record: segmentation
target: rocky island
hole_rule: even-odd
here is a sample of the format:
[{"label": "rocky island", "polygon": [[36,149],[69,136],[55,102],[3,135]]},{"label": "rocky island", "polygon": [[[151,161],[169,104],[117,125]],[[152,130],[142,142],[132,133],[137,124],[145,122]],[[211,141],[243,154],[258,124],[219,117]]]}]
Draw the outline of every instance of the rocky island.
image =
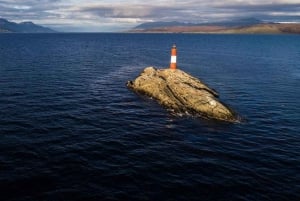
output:
[{"label": "rocky island", "polygon": [[231,122],[239,122],[239,117],[233,110],[226,106],[218,100],[218,93],[196,78],[178,69],[156,69],[153,67],[148,67],[133,81],[127,81],[127,87],[138,93],[146,95],[157,100],[162,105],[169,109],[173,110],[174,112],[187,113],[198,115],[205,118],[221,120]]}]

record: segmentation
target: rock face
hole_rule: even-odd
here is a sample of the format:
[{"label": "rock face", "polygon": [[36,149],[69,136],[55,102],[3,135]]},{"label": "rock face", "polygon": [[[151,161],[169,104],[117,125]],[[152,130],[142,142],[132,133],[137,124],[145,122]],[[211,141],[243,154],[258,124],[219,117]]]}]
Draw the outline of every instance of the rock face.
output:
[{"label": "rock face", "polygon": [[177,112],[190,113],[198,115],[205,118],[209,118],[233,122],[239,122],[237,115],[233,111],[218,100],[218,95],[216,91],[210,88],[196,78],[178,69],[174,70],[170,69],[156,69],[152,67],[148,67],[133,81],[128,81],[127,86],[135,92],[145,94],[157,100],[162,105]]}]

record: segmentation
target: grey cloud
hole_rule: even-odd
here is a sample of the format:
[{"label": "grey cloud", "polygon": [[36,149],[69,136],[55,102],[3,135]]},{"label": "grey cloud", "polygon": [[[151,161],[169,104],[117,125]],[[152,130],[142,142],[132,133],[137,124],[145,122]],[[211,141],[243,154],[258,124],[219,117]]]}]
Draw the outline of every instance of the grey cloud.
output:
[{"label": "grey cloud", "polygon": [[[287,4],[280,3],[276,4],[258,4],[254,5],[240,4],[235,5],[233,4],[229,4],[218,6],[215,7],[221,11],[219,12],[228,13],[233,13],[236,17],[240,16],[249,17],[254,17],[258,18],[262,20],[271,21],[290,21],[299,22],[300,20],[299,12],[300,10],[300,3],[292,4]],[[277,13],[276,15],[273,13]]]},{"label": "grey cloud", "polygon": [[138,18],[142,17],[142,18],[146,17],[147,18],[152,17],[158,14],[159,13],[155,11],[156,9],[152,6],[131,5],[128,6],[123,5],[125,6],[98,6],[81,8],[80,11],[85,12],[92,13],[97,15],[100,17],[120,18]]},{"label": "grey cloud", "polygon": [[46,0],[38,0],[16,1],[2,1],[4,0],[0,1],[0,17],[6,18],[10,20],[25,20],[46,19],[53,19],[59,17],[59,15],[51,12],[59,8],[59,6],[55,3],[61,0],[52,0],[54,1]]},{"label": "grey cloud", "polygon": [[181,21],[193,19],[199,13],[204,13],[199,10],[201,9],[196,9],[192,7],[186,7],[188,6],[183,7],[174,5],[175,6],[164,6],[142,5],[126,5],[122,6],[100,6],[88,7],[80,8],[79,11],[93,14],[99,17],[112,18],[136,18],[148,20],[181,20]]},{"label": "grey cloud", "polygon": [[228,9],[240,11],[253,12],[272,12],[285,11],[287,12],[298,11],[299,13],[300,9],[300,3],[296,4],[269,4],[251,5],[246,5],[248,4],[240,5],[236,5],[232,4],[228,5],[216,6],[216,8]]},{"label": "grey cloud", "polygon": [[104,18],[137,18],[141,20],[166,20],[164,21],[172,20],[201,22],[202,21],[213,21],[224,20],[224,18],[230,18],[234,15],[235,18],[244,17],[262,16],[267,17],[273,12],[287,12],[285,13],[299,12],[300,8],[300,4],[285,4],[281,3],[273,4],[251,4],[244,2],[237,4],[233,4],[232,1],[226,1],[222,3],[212,0],[210,4],[206,1],[186,1],[181,3],[171,4],[167,6],[165,4],[159,5],[148,5],[144,4],[136,5],[117,5],[105,6],[83,7],[79,9],[80,12],[84,12]]}]

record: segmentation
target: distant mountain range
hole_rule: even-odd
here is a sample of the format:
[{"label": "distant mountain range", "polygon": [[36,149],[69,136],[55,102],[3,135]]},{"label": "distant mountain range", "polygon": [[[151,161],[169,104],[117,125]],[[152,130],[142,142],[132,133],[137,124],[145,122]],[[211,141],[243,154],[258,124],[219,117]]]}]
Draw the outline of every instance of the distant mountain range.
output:
[{"label": "distant mountain range", "polygon": [[246,18],[244,19],[239,19],[230,21],[226,21],[207,23],[187,23],[175,21],[169,22],[160,22],[162,21],[154,22],[149,22],[141,24],[135,27],[134,29],[138,30],[141,29],[151,29],[156,28],[171,27],[186,26],[184,27],[199,26],[224,26],[228,27],[243,26],[248,26],[258,24],[260,24],[264,22],[255,18]]},{"label": "distant mountain range", "polygon": [[19,23],[11,22],[5,19],[1,18],[0,19],[0,33],[52,33],[57,32],[49,28],[34,24],[35,23],[29,22],[23,22]]},{"label": "distant mountain range", "polygon": [[289,33],[300,34],[300,24],[290,23],[292,24],[284,24],[269,22],[265,22],[255,18],[247,18],[243,19],[238,19],[230,21],[226,21],[210,23],[186,23],[174,21],[170,22],[150,22],[141,24],[137,26],[128,32],[149,33],[274,33],[278,34],[285,33]]}]

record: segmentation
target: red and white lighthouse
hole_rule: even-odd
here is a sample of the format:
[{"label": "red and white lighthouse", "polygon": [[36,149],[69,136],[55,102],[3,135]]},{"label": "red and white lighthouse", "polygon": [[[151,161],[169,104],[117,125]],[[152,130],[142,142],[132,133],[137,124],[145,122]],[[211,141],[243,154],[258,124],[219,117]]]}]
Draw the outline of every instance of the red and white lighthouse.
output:
[{"label": "red and white lighthouse", "polygon": [[171,56],[170,69],[176,69],[177,67],[177,62],[176,64],[177,60],[177,49],[175,43],[172,47],[171,52]]}]

